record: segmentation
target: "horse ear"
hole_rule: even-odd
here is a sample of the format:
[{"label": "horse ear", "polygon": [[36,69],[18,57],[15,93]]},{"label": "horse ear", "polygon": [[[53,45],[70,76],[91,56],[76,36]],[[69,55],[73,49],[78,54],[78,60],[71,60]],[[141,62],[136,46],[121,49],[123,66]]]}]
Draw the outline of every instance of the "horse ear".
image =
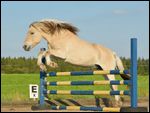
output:
[{"label": "horse ear", "polygon": [[36,21],[32,23],[29,25],[29,29],[31,26],[35,26],[33,25],[40,22]]}]

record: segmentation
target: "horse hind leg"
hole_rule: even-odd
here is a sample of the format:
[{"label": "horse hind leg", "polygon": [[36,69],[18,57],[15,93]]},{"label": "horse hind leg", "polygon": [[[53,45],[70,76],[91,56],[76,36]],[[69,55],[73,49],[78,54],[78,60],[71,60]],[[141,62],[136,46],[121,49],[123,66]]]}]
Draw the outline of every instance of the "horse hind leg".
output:
[{"label": "horse hind leg", "polygon": [[[107,74],[109,75],[104,75],[105,80],[115,80],[115,75],[113,75]],[[116,85],[110,85],[110,86],[113,91],[118,90],[118,86]],[[98,71],[99,70],[104,70],[100,65],[96,64],[95,65]],[[118,101],[120,100],[120,96],[119,95],[115,95],[115,100]]]},{"label": "horse hind leg", "polygon": [[97,64],[95,64],[96,69],[99,70],[103,70],[101,66]]},{"label": "horse hind leg", "polygon": [[[115,75],[113,75],[107,74],[109,75],[104,75],[105,80],[110,80],[108,81],[115,80]],[[117,91],[118,89],[118,85],[110,85],[110,87],[112,90],[113,91]],[[117,102],[120,101],[120,96],[119,95],[115,95],[115,99]]]}]

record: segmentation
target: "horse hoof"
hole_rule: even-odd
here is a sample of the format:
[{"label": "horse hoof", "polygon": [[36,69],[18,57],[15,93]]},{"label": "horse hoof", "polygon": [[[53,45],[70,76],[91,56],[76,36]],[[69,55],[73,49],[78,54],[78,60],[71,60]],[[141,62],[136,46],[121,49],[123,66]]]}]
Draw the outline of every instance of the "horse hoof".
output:
[{"label": "horse hoof", "polygon": [[47,71],[47,69],[45,65],[41,64],[40,67],[41,70],[43,71]]},{"label": "horse hoof", "polygon": [[113,107],[121,107],[123,103],[122,103],[121,99],[120,101],[115,101]]},{"label": "horse hoof", "polygon": [[57,68],[58,66],[58,64],[54,62],[52,62],[48,65],[53,68]]}]

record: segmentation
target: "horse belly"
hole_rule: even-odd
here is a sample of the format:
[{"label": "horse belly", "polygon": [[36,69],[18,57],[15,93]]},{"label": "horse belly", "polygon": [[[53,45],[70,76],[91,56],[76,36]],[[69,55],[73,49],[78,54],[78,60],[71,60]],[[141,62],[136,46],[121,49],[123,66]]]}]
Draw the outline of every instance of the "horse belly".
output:
[{"label": "horse belly", "polygon": [[71,63],[72,64],[84,66],[93,66],[94,65],[96,61],[95,62],[96,58],[96,53],[93,52],[95,51],[89,51],[80,49],[82,50],[78,51],[74,51],[74,52],[69,54],[68,56],[67,54],[67,57],[65,61]]}]

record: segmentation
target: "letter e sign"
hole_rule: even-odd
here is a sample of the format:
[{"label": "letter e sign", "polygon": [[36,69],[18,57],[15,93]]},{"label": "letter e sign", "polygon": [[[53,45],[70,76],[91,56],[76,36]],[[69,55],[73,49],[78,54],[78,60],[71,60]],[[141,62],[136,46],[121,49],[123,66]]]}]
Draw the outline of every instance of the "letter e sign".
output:
[{"label": "letter e sign", "polygon": [[30,84],[29,87],[30,98],[38,98],[38,85],[36,84]]}]

